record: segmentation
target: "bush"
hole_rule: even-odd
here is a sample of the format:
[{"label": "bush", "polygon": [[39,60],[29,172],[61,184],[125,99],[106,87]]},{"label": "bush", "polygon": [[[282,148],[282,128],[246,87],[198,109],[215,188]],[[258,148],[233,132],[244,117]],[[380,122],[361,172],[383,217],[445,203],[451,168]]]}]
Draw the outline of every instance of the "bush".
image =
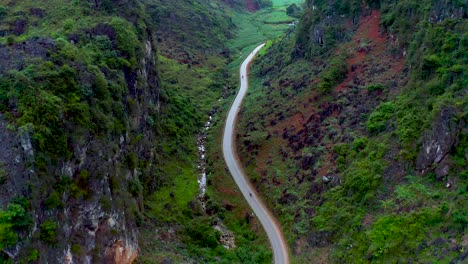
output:
[{"label": "bush", "polygon": [[39,251],[36,249],[31,249],[29,253],[27,259],[28,262],[34,262],[38,260],[39,258]]},{"label": "bush", "polygon": [[41,240],[50,245],[52,245],[56,243],[57,241],[56,234],[57,224],[54,222],[50,220],[46,220],[45,222],[40,225],[40,240]]},{"label": "bush", "polygon": [[336,58],[331,61],[331,62],[326,71],[321,74],[322,79],[318,85],[318,88],[320,92],[325,93],[330,92],[332,88],[338,84],[346,78],[347,70],[346,59],[344,58]]},{"label": "bush", "polygon": [[368,253],[372,255],[373,257],[378,258],[388,255],[404,256],[413,253],[414,251],[420,244],[423,239],[428,228],[441,221],[441,212],[438,208],[434,209],[424,209],[420,211],[407,214],[397,215],[390,215],[384,216],[375,221],[371,229],[367,232],[370,242]]},{"label": "bush", "polygon": [[1,162],[0,165],[0,186],[4,184],[5,182],[6,184],[7,179],[7,175],[5,171],[2,166],[3,166]]},{"label": "bush", "polygon": [[294,3],[290,5],[289,5],[286,10],[286,14],[289,16],[299,18],[301,15],[301,9]]},{"label": "bush", "polygon": [[137,167],[138,163],[138,158],[136,154],[132,152],[126,156],[126,157],[125,161],[127,165],[127,166],[130,170],[134,170]]},{"label": "bush", "polygon": [[2,5],[0,5],[0,20],[1,20],[8,14],[8,10],[7,7],[6,7]]},{"label": "bush", "polygon": [[381,132],[385,130],[387,125],[387,121],[392,117],[395,111],[395,106],[393,102],[386,102],[378,106],[376,110],[370,114],[369,119],[366,124],[368,133],[376,133]]},{"label": "bush", "polygon": [[64,207],[64,203],[61,200],[61,198],[58,192],[57,191],[53,191],[45,201],[45,206],[47,210],[58,209],[60,209]]},{"label": "bush", "polygon": [[189,223],[186,227],[185,231],[189,238],[191,242],[202,247],[214,248],[218,246],[218,241],[220,237],[220,232],[216,230],[212,227],[210,222],[208,218],[196,218]]},{"label": "bush", "polygon": [[385,89],[385,86],[382,84],[371,84],[367,86],[367,88],[368,92],[381,91]]},{"label": "bush", "polygon": [[15,233],[13,229],[13,225],[10,223],[4,223],[2,222],[2,218],[4,218],[4,212],[0,212],[0,250],[4,250],[3,249],[14,245],[17,243],[18,237],[16,233]]},{"label": "bush", "polygon": [[27,230],[32,223],[32,219],[28,212],[26,211],[25,207],[27,207],[28,202],[26,199],[16,198],[11,201],[6,211],[0,210],[0,251],[4,248],[12,246],[16,244],[18,240],[18,236],[16,232],[21,231]]},{"label": "bush", "polygon": [[360,138],[356,138],[353,142],[353,150],[357,151],[361,151],[362,150],[367,146],[368,140],[366,137],[362,137]]},{"label": "bush", "polygon": [[117,17],[113,17],[110,24],[115,29],[116,33],[117,48],[122,52],[130,59],[136,57],[136,48],[141,46],[140,45],[138,38],[131,23],[121,18]]}]

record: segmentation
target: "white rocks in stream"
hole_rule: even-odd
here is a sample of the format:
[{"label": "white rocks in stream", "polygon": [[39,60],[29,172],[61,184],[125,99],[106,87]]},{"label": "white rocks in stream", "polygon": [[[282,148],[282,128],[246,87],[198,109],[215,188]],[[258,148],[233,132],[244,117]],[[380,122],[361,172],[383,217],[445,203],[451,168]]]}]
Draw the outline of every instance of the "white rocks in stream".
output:
[{"label": "white rocks in stream", "polygon": [[207,173],[203,172],[201,177],[202,178],[198,179],[198,183],[201,191],[200,196],[200,197],[204,197],[204,196],[206,192],[206,185],[207,181],[206,178],[206,174]]},{"label": "white rocks in stream", "polygon": [[212,124],[212,117],[210,114],[208,118],[209,120],[205,123],[204,128],[204,130],[202,129],[199,134],[197,140],[198,149],[199,157],[199,163],[197,167],[200,172],[200,176],[197,180],[199,187],[200,190],[199,199],[202,205],[203,211],[204,211],[206,207],[205,202],[206,187],[207,183],[206,166],[206,154],[205,156],[206,149],[205,145],[206,139],[206,130],[209,130]]}]

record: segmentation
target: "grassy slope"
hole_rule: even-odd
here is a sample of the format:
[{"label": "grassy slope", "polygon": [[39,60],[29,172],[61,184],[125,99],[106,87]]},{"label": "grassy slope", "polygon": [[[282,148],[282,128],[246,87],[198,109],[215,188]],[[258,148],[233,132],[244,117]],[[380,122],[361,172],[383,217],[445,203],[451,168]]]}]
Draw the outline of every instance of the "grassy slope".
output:
[{"label": "grassy slope", "polygon": [[[176,54],[168,50],[163,50],[159,59],[159,71],[162,83],[161,95],[162,101],[161,111],[151,119],[160,134],[158,141],[153,143],[161,148],[157,154],[158,168],[150,178],[158,184],[156,192],[151,191],[149,186],[144,185],[142,189],[146,195],[145,204],[145,219],[140,230],[142,235],[141,245],[142,253],[138,261],[145,263],[153,263],[168,257],[178,262],[184,262],[194,259],[200,262],[214,262],[216,257],[221,257],[226,263],[245,262],[268,262],[271,257],[266,247],[266,241],[257,225],[251,232],[248,222],[252,219],[245,218],[246,206],[241,198],[234,201],[236,208],[233,213],[224,210],[220,198],[209,203],[215,215],[209,216],[201,216],[196,200],[198,193],[197,177],[199,173],[196,168],[197,158],[195,136],[206,119],[213,102],[219,98],[224,90],[223,84],[224,66],[227,60],[216,53],[222,48],[218,44],[226,37],[217,35],[213,43],[207,42],[214,51],[206,55],[196,47],[192,59],[203,64],[196,66],[182,64],[165,56]],[[90,44],[76,47],[66,41],[68,34],[87,30],[101,22],[107,23],[116,17],[110,14],[94,12],[78,4],[48,1],[24,1],[8,9],[9,14],[15,14],[2,20],[2,25],[21,19],[27,19],[26,31],[20,37],[1,37],[0,41],[10,44],[37,37],[50,37],[62,41],[65,48],[62,55],[77,62],[105,67],[115,55],[105,53],[106,49],[91,41]],[[210,226],[218,217],[225,218],[225,223],[237,236],[238,250],[227,250],[216,243],[208,243],[219,234]],[[40,19],[25,12],[30,7],[43,8],[48,14]],[[3,85],[0,110],[3,112],[8,105],[5,101]],[[130,41],[133,34],[126,34],[127,44],[138,46]],[[138,142],[140,135],[132,135],[132,141]],[[121,63],[129,63],[130,58],[124,57]],[[145,161],[140,160],[140,164],[133,164],[133,166],[144,166]],[[57,144],[51,143],[45,146],[56,148]],[[197,230],[206,230],[198,237]],[[96,104],[88,108],[97,109]],[[115,85],[110,78],[108,83]],[[113,120],[112,114],[106,116]],[[1,1],[6,5],[10,1]],[[72,96],[72,100],[81,100],[76,98]],[[207,40],[204,35],[201,41]],[[175,230],[175,234],[168,231]],[[49,85],[48,89],[55,88]]]},{"label": "grassy slope", "polygon": [[[274,1],[274,7],[260,10],[254,13],[234,12],[230,14],[234,22],[238,28],[237,37],[228,42],[228,47],[234,52],[238,52],[239,56],[234,56],[234,61],[229,64],[228,68],[233,77],[237,78],[238,74],[237,72],[241,63],[248,54],[254,48],[260,43],[268,41],[272,42],[283,36],[285,32],[292,27],[288,24],[295,19],[286,15],[286,6],[284,2],[294,2],[299,3],[303,1]],[[230,82],[235,82],[237,79],[231,79]]]},{"label": "grassy slope", "polygon": [[[393,23],[391,30],[398,28],[404,21],[393,20],[401,9],[388,7],[380,20],[380,14],[376,12],[361,18],[361,24],[352,30],[354,37],[336,46],[320,57],[312,57],[311,61],[290,58],[295,40],[293,35],[273,47],[254,67],[258,80],[253,81],[242,114],[240,133],[245,164],[251,168],[252,179],[264,194],[280,219],[296,255],[296,263],[338,261],[394,261],[400,258],[443,262],[463,258],[466,224],[466,163],[460,155],[466,148],[466,137],[459,133],[460,144],[450,152],[451,168],[447,178],[435,180],[433,174],[423,177],[414,175],[415,159],[422,133],[431,126],[440,110],[450,105],[458,107],[458,120],[466,119],[466,100],[460,90],[467,81],[456,74],[446,87],[439,85],[447,81],[442,73],[453,67],[467,70],[462,56],[466,21],[446,21],[434,26],[423,25],[416,34],[406,27],[400,31],[400,39],[412,40],[411,36],[417,36],[410,45],[408,62],[401,55],[400,46],[380,31],[378,24]],[[429,79],[417,69],[424,62],[417,50],[422,44],[429,46],[423,55],[440,61],[438,75],[431,70]],[[441,241],[451,241],[451,250],[447,245],[439,249]],[[323,176],[329,177],[333,182],[324,184]],[[408,74],[405,64],[416,69]],[[343,56],[336,63],[329,58]],[[436,38],[434,33],[448,31]],[[445,188],[447,180],[453,187]],[[334,182],[338,176],[342,184]],[[449,64],[447,58],[453,58]],[[447,47],[441,50],[436,47]]]}]

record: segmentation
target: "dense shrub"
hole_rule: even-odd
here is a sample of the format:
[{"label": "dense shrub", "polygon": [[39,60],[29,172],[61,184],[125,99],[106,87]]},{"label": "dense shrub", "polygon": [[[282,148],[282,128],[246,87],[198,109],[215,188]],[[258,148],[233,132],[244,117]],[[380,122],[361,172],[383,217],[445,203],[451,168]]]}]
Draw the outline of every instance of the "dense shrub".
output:
[{"label": "dense shrub", "polygon": [[16,244],[18,240],[18,236],[17,232],[24,231],[28,230],[32,223],[32,219],[30,215],[26,209],[28,205],[28,201],[21,198],[12,200],[8,207],[6,211],[0,210],[0,249],[12,246]]},{"label": "dense shrub", "polygon": [[50,245],[56,244],[57,240],[56,234],[57,226],[56,222],[49,220],[47,220],[41,224],[40,227],[40,239],[46,243]]},{"label": "dense shrub", "polygon": [[347,67],[345,58],[334,58],[330,63],[330,64],[326,69],[321,75],[321,80],[318,86],[318,90],[323,93],[331,92],[331,89],[345,79],[347,72]]},{"label": "dense shrub", "polygon": [[395,111],[395,106],[393,102],[385,102],[387,103],[383,103],[377,107],[375,111],[371,113],[367,122],[366,125],[368,132],[372,133],[376,133],[384,131],[387,127],[388,120],[392,118]]}]

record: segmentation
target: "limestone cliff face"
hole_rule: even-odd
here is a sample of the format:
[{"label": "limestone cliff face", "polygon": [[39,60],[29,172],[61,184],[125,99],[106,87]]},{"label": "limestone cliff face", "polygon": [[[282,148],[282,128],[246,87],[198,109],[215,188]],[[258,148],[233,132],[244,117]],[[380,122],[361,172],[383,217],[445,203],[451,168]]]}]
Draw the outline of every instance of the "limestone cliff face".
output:
[{"label": "limestone cliff face", "polygon": [[[51,158],[39,150],[35,138],[35,130],[30,126],[17,126],[11,120],[16,114],[17,109],[13,107],[4,112],[0,112],[0,168],[2,172],[2,182],[0,186],[0,208],[5,208],[16,197],[25,197],[28,202],[26,207],[33,222],[28,228],[20,232],[17,243],[2,250],[11,260],[18,261],[28,256],[33,248],[39,252],[36,260],[40,263],[132,263],[138,255],[137,224],[141,219],[142,189],[141,178],[150,177],[155,157],[154,141],[155,137],[154,120],[160,107],[159,93],[160,87],[157,66],[156,47],[152,30],[148,29],[138,37],[141,44],[141,51],[137,53],[135,66],[129,67],[125,66],[115,72],[122,75],[125,89],[122,103],[126,108],[122,111],[123,134],[113,134],[97,135],[84,128],[67,123],[61,129],[66,132],[69,155],[56,158]],[[0,47],[0,57],[3,61],[0,67],[0,76],[12,70],[21,71],[27,63],[35,59],[49,60],[51,54],[56,53],[57,45],[56,40],[46,38],[31,40]],[[105,31],[96,30],[89,32],[91,38],[107,35]],[[78,81],[86,82],[87,73],[78,71]],[[47,233],[45,223],[53,223],[53,231]],[[78,39],[73,41],[77,46],[82,40]],[[118,78],[109,73],[107,78]],[[83,66],[70,64],[78,69]],[[144,165],[136,167],[140,160]],[[10,100],[10,106],[16,103]]]},{"label": "limestone cliff face", "polygon": [[434,171],[438,179],[448,175],[449,170],[448,155],[452,148],[456,143],[459,134],[463,125],[463,119],[457,120],[457,114],[460,115],[454,108],[444,108],[440,112],[431,129],[425,133],[422,145],[416,161],[416,167],[422,174],[426,174],[429,172]]}]

